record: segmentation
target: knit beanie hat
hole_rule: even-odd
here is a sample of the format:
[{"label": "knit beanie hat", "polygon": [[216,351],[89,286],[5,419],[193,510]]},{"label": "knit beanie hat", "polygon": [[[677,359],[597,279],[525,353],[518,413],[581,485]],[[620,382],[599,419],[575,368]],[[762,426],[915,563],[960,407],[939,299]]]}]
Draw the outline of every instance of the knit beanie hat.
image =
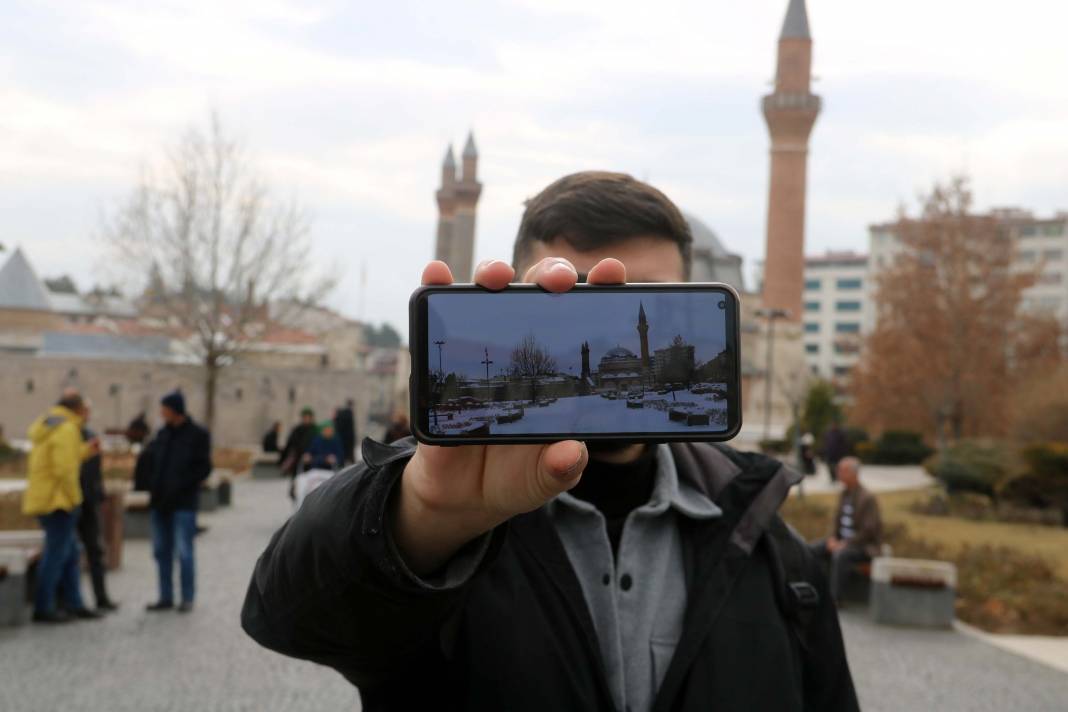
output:
[{"label": "knit beanie hat", "polygon": [[186,412],[185,400],[183,395],[180,390],[176,390],[164,396],[161,400],[161,404],[167,407],[176,413],[184,416]]}]

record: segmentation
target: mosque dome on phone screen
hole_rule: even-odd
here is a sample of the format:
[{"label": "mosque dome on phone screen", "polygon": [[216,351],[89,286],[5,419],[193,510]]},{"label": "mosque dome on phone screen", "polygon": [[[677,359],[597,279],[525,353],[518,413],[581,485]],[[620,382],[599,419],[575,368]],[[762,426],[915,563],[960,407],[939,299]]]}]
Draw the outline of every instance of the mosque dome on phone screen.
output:
[{"label": "mosque dome on phone screen", "polygon": [[617,346],[607,351],[603,358],[607,360],[624,359],[638,359],[637,355],[631,351],[621,346]]},{"label": "mosque dome on phone screen", "polygon": [[742,257],[728,251],[714,231],[705,223],[690,213],[683,211],[683,215],[690,227],[693,239],[691,281],[696,282],[722,282],[730,285],[740,292],[744,292],[744,282],[742,274]]}]

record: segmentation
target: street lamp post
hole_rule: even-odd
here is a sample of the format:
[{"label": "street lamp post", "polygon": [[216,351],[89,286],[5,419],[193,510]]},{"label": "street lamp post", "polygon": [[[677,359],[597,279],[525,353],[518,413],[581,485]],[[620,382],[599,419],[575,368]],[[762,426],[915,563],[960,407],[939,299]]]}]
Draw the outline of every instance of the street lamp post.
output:
[{"label": "street lamp post", "polygon": [[759,309],[755,312],[758,317],[765,317],[768,321],[766,345],[765,401],[764,408],[764,424],[763,439],[767,440],[770,436],[771,407],[774,360],[774,330],[776,320],[788,318],[790,314],[788,310],[777,308]]}]

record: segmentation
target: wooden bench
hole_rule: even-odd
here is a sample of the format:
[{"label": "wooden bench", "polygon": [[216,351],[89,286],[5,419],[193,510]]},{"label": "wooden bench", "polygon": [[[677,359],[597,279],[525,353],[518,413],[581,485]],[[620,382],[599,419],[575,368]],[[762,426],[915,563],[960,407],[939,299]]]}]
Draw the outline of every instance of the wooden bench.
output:
[{"label": "wooden bench", "polygon": [[15,626],[24,624],[29,620],[33,583],[33,574],[43,548],[44,532],[40,530],[16,530],[14,531],[0,531],[0,626]]}]

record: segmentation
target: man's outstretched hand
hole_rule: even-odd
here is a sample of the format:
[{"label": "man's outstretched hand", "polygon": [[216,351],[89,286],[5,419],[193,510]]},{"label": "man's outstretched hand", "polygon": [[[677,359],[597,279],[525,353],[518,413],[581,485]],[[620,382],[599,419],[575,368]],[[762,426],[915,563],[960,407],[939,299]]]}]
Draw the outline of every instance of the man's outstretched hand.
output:
[{"label": "man's outstretched hand", "polygon": [[[393,509],[393,535],[402,557],[415,574],[424,575],[437,571],[463,545],[514,516],[535,509],[577,484],[589,458],[583,443],[571,440],[548,444],[526,445],[477,445],[446,447],[419,444],[404,471]],[[548,257],[527,270],[522,281],[536,283],[550,292],[566,292],[577,283],[577,271],[568,260]],[[515,269],[501,260],[483,261],[475,270],[474,282],[490,290],[503,290],[515,277]],[[626,281],[625,267],[617,259],[604,259],[589,271],[587,281],[594,284],[619,284]],[[436,260],[425,267],[421,280],[424,285],[449,285],[453,280],[447,264]]]}]

